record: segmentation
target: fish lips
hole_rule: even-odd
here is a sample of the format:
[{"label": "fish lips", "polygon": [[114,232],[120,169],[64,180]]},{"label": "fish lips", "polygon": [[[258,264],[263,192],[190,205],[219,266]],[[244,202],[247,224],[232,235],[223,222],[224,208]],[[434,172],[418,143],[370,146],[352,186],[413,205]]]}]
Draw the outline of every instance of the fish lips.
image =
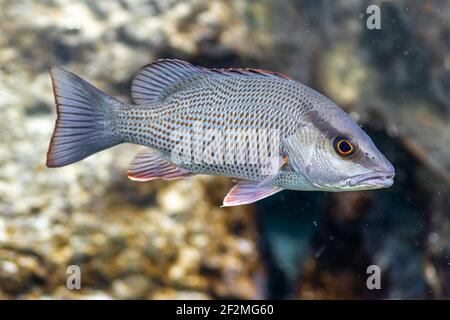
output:
[{"label": "fish lips", "polygon": [[386,188],[390,187],[394,183],[395,171],[377,171],[369,173],[358,175],[350,178],[346,180],[346,186],[353,188],[375,189],[382,188]]}]

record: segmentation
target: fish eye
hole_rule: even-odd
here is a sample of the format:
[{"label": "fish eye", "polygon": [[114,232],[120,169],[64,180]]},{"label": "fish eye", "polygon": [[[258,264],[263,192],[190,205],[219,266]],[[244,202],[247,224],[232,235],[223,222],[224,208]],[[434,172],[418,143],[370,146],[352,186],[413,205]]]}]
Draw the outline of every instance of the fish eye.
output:
[{"label": "fish eye", "polygon": [[355,142],[349,137],[345,136],[339,136],[334,139],[333,143],[333,147],[336,153],[342,157],[345,158],[352,156],[357,150],[357,146]]}]

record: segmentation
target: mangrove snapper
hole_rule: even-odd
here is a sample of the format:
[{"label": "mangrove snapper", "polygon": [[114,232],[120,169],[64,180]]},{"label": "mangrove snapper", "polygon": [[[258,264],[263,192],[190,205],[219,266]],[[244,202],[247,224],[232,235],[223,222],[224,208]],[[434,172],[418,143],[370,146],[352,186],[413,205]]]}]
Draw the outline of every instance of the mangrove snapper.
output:
[{"label": "mangrove snapper", "polygon": [[47,157],[47,167],[61,167],[81,160],[95,153],[121,143],[132,143],[149,147],[132,159],[127,175],[133,180],[174,179],[196,174],[206,174],[236,178],[238,182],[225,197],[223,207],[251,203],[285,189],[302,190],[344,191],[374,189],[392,186],[395,173],[393,166],[376,147],[364,131],[339,107],[320,93],[285,75],[261,69],[209,69],[178,60],[164,59],[146,66],[134,77],[131,87],[131,94],[134,104],[129,105],[107,95],[76,75],[58,67],[50,67],[58,115]]}]

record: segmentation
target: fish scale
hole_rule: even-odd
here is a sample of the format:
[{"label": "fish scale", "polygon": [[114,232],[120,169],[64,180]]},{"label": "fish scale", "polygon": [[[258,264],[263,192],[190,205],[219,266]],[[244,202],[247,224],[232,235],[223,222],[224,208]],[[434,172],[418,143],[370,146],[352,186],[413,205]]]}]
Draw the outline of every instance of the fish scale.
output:
[{"label": "fish scale", "polygon": [[[297,88],[284,83],[291,80],[254,76],[250,82],[248,76],[236,74],[231,76],[217,75],[210,75],[197,79],[196,82],[191,82],[189,87],[180,89],[170,97],[166,98],[162,106],[158,104],[143,107],[139,105],[130,106],[130,110],[119,109],[119,132],[133,143],[145,145],[162,151],[169,156],[178,141],[171,136],[174,130],[183,129],[189,132],[195,122],[200,122],[204,129],[213,129],[222,132],[228,132],[234,130],[257,129],[278,129],[282,138],[291,134],[298,128],[293,112],[301,116],[302,106],[295,106],[283,109],[279,106],[284,104],[290,100],[291,91]],[[196,173],[202,173],[254,180],[262,179],[261,168],[268,165],[264,163],[259,165],[249,164],[233,165],[196,163],[194,164],[184,164],[180,166]],[[246,137],[238,137],[237,145],[244,145]],[[139,115],[138,119],[130,119],[129,113]],[[264,92],[272,91],[276,90],[276,94],[264,95]],[[191,160],[201,158],[202,155],[194,154]],[[205,141],[211,141],[212,137],[205,135]],[[206,163],[211,159],[204,159]],[[173,126],[174,122],[179,127]]]}]

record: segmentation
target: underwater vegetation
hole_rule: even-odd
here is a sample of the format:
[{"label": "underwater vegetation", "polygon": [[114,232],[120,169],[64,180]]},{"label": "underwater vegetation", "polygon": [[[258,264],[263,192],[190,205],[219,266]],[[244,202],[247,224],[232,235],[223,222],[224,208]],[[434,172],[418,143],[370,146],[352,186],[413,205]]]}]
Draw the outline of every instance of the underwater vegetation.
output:
[{"label": "underwater vegetation", "polygon": [[[177,298],[284,298],[305,299],[366,298],[411,298],[450,299],[450,104],[450,2],[437,0],[423,1],[273,1],[129,0],[113,1],[29,0],[9,1],[0,1],[0,214],[0,299],[25,298],[137,298],[154,299]],[[284,191],[251,205],[220,209],[223,197],[233,184],[228,178],[201,176],[174,181],[131,182],[125,173],[130,161],[141,148],[133,145],[121,145],[64,168],[50,170],[45,167],[46,154],[55,119],[52,89],[47,65],[59,65],[84,76],[100,88],[128,103],[131,78],[142,66],[160,58],[174,58],[209,67],[249,67],[269,69],[287,74],[326,95],[351,115],[363,128],[396,170],[395,184],[389,189],[342,193]],[[381,7],[381,30],[370,30],[365,27],[366,9],[370,3]],[[381,291],[366,288],[367,267],[374,264],[381,268]],[[72,265],[81,267],[81,290],[69,290],[66,285],[67,267]]]}]

